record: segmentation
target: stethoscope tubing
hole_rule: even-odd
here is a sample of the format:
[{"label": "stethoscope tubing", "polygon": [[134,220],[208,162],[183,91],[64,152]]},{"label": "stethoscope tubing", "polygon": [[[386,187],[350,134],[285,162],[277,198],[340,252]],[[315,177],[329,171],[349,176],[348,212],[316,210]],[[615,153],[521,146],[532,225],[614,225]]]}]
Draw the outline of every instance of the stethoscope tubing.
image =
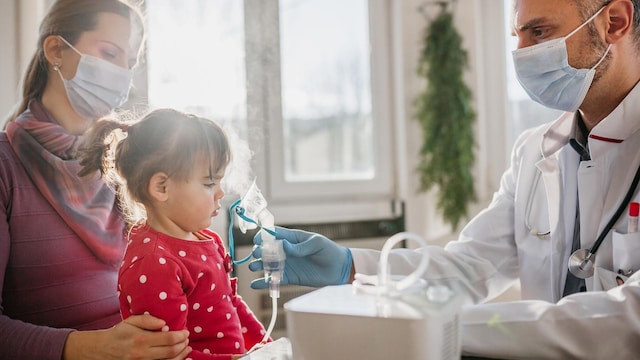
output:
[{"label": "stethoscope tubing", "polygon": [[595,254],[606,237],[610,230],[611,230],[622,214],[626,209],[632,198],[640,181],[640,165],[636,171],[636,172],[632,183],[623,200],[614,214],[598,237],[593,245],[589,250],[587,257],[588,258]]},{"label": "stethoscope tubing", "polygon": [[539,183],[541,175],[541,171],[537,168],[532,188],[529,194],[526,207],[524,216],[525,220],[525,226],[528,232],[542,240],[549,238],[550,234],[550,230],[544,233],[532,228],[529,222],[530,215],[533,199]]}]

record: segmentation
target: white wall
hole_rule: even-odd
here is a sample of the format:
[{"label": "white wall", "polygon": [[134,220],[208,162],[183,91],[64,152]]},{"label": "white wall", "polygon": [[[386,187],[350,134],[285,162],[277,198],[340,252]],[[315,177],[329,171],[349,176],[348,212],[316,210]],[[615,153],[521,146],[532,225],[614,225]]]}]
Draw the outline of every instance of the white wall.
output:
[{"label": "white wall", "polygon": [[2,49],[2,54],[0,57],[0,122],[2,122],[7,116],[14,103],[17,101],[16,94],[18,82],[18,71],[16,68],[17,58],[16,15],[17,13],[15,1],[0,1],[0,49]]},{"label": "white wall", "polygon": [[14,106],[20,99],[21,90],[20,83],[24,75],[25,70],[35,52],[39,25],[40,21],[46,10],[47,0],[1,0],[0,5],[0,48],[3,52],[0,56],[0,123],[4,124],[4,121],[12,111]]}]

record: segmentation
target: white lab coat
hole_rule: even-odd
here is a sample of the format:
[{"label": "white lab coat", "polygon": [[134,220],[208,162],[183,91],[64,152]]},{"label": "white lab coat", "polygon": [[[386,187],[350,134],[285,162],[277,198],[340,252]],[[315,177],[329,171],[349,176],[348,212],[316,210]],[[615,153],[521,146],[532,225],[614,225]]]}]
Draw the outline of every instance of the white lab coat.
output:
[{"label": "white lab coat", "polygon": [[[461,278],[471,301],[477,304],[498,295],[520,278],[523,301],[466,306],[463,311],[463,354],[501,358],[556,359],[623,359],[640,358],[640,270],[632,276],[621,286],[617,286],[615,270],[622,267],[640,269],[640,234],[622,235],[627,232],[627,214],[626,210],[597,251],[595,276],[586,280],[588,292],[562,298],[573,232],[576,202],[576,184],[579,180],[582,248],[590,248],[623,199],[640,164],[640,84],[630,94],[611,114],[592,129],[588,143],[592,160],[580,162],[577,153],[567,144],[575,130],[573,113],[566,113],[554,122],[525,132],[515,143],[510,167],[505,173],[489,207],[476,216],[463,230],[458,241],[451,242],[445,248],[429,247],[431,261],[424,278],[429,279]],[[421,258],[420,250],[397,249],[389,258],[393,274],[407,274],[414,270]],[[378,252],[352,248],[356,273],[372,274],[377,272]],[[551,230],[550,239],[541,239],[528,233],[524,216],[531,191],[536,191],[530,209],[529,225],[542,231]],[[537,169],[542,173],[537,188],[533,183]],[[633,199],[640,202],[640,191],[635,191]],[[616,236],[616,245],[612,239],[612,232],[622,233]],[[616,144],[605,139],[625,140]]]}]

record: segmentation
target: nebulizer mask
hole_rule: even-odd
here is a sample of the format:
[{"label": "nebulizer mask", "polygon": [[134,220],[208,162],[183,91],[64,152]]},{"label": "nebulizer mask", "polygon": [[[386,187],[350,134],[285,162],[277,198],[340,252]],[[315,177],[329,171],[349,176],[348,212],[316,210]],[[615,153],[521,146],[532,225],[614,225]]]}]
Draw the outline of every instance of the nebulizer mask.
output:
[{"label": "nebulizer mask", "polygon": [[410,233],[398,233],[387,240],[381,251],[377,275],[356,274],[353,284],[325,287],[293,299],[284,304],[286,313],[287,331],[292,346],[293,358],[309,360],[331,359],[420,359],[459,360],[461,353],[461,325],[459,317],[462,306],[462,292],[458,283],[451,279],[425,281],[422,277],[429,263],[428,251],[424,251],[420,262],[412,273],[404,277],[393,275],[388,260],[392,247],[405,240],[417,241],[421,246],[427,246],[421,237]]},{"label": "nebulizer mask", "polygon": [[280,295],[280,284],[284,270],[286,256],[283,247],[282,240],[276,240],[275,226],[274,217],[267,208],[267,202],[256,184],[255,179],[242,198],[233,203],[230,208],[229,245],[231,257],[235,265],[243,264],[251,259],[251,254],[240,260],[235,260],[234,251],[233,230],[234,220],[237,216],[238,222],[238,226],[242,233],[260,227],[262,242],[262,259],[264,270],[265,278],[269,285],[269,294],[272,299],[272,317],[262,342],[267,342],[274,327],[277,314],[277,300]]}]

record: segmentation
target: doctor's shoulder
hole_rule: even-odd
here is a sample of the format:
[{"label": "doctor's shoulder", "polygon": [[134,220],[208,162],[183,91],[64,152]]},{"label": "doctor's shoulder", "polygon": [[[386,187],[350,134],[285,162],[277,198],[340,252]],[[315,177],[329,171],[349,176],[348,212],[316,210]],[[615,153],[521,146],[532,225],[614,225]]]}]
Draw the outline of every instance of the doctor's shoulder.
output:
[{"label": "doctor's shoulder", "polygon": [[512,148],[512,160],[522,158],[526,153],[530,153],[533,151],[541,155],[541,143],[544,135],[548,130],[552,123],[546,123],[541,125],[524,130],[516,139]]}]

